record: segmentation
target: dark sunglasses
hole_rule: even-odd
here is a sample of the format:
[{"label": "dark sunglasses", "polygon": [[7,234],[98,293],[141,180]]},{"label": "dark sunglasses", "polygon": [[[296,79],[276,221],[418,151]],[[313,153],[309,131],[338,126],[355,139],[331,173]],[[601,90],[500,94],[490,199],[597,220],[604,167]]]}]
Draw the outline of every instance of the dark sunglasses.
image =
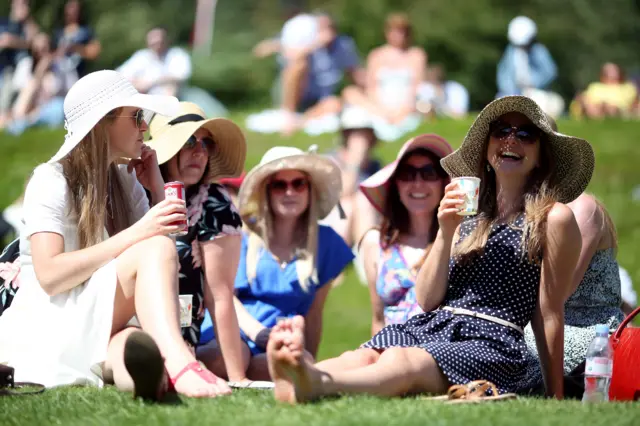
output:
[{"label": "dark sunglasses", "polygon": [[420,167],[416,167],[409,165],[404,165],[398,168],[395,175],[396,179],[403,182],[411,182],[416,180],[418,176],[424,181],[438,181],[441,177],[436,168],[431,164]]},{"label": "dark sunglasses", "polygon": [[274,180],[269,183],[269,189],[273,192],[282,193],[286,192],[290,186],[294,192],[300,193],[308,188],[308,180],[305,178],[298,178],[291,181],[279,180]]},{"label": "dark sunglasses", "polygon": [[541,131],[534,124],[527,124],[515,127],[505,123],[497,122],[492,124],[490,134],[493,137],[500,140],[506,139],[512,135],[519,141],[526,144],[534,144],[539,138]]},{"label": "dark sunglasses", "polygon": [[194,149],[199,143],[205,150],[209,151],[214,148],[215,143],[213,139],[208,137],[205,137],[199,140],[193,135],[188,138],[183,147],[187,149]]}]

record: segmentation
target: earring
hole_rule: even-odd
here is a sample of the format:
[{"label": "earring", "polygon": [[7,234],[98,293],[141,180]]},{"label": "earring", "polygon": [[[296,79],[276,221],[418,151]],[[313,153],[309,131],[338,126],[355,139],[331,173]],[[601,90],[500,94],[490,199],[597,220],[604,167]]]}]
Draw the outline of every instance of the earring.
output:
[{"label": "earring", "polygon": [[487,172],[491,172],[492,169],[490,164],[487,164],[486,168],[487,170]]}]

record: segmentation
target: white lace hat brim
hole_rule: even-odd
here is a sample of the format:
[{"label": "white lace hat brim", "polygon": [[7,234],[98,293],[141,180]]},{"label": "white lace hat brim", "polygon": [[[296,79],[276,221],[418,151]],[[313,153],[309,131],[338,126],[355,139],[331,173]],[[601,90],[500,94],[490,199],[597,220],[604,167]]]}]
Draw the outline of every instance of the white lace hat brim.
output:
[{"label": "white lace hat brim", "polygon": [[154,95],[136,93],[126,97],[117,97],[110,101],[104,102],[96,106],[92,109],[84,113],[79,123],[75,124],[72,131],[65,123],[66,132],[65,141],[58,151],[49,161],[49,163],[56,162],[63,158],[72,151],[101,119],[114,109],[122,107],[136,107],[145,110],[145,117],[149,117],[152,113],[156,113],[169,116],[177,114],[179,110],[179,103],[178,99],[172,96]]}]

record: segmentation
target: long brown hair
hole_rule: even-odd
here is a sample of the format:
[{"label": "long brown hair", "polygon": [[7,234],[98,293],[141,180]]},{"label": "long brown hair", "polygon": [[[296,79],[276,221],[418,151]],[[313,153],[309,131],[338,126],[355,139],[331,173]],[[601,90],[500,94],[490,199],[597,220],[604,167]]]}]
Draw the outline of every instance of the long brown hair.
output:
[{"label": "long brown hair", "polygon": [[[557,196],[554,190],[555,168],[555,161],[545,134],[541,133],[540,142],[540,159],[539,164],[530,175],[526,184],[521,209],[526,215],[522,236],[521,247],[529,262],[540,264],[546,245],[546,235],[547,215],[557,200]],[[478,214],[474,219],[477,225],[470,235],[455,246],[454,253],[462,263],[467,263],[477,256],[482,254],[492,228],[498,219],[498,207],[496,189],[497,183],[495,173],[491,168],[485,168],[488,163],[485,159],[479,164],[477,173],[481,180],[478,210]],[[487,151],[489,140],[487,135],[483,152]],[[506,218],[512,223],[517,217]]]},{"label": "long brown hair", "polygon": [[[396,184],[395,172],[390,179],[389,187],[383,208],[383,218],[380,227],[380,247],[385,250],[396,243],[402,234],[408,234],[410,229],[410,216],[408,211],[400,199]],[[425,156],[431,160],[438,174],[442,180],[442,191],[449,181],[448,175],[440,165],[440,157],[431,151],[425,148],[418,148],[405,154],[400,160],[396,171],[406,163],[408,159],[415,155],[420,156]],[[427,257],[439,229],[439,223],[437,217],[438,210],[436,208],[433,214],[430,233],[429,240],[425,248],[425,252],[415,266],[419,268]]]},{"label": "long brown hair", "polygon": [[104,240],[104,232],[105,226],[109,235],[113,235],[127,228],[132,222],[130,200],[125,199],[125,192],[121,181],[116,163],[109,164],[109,137],[108,128],[112,123],[119,110],[117,109],[105,116],[82,140],[67,156],[60,160],[70,193],[71,213],[77,216],[78,230],[78,242],[81,249],[94,245]]}]

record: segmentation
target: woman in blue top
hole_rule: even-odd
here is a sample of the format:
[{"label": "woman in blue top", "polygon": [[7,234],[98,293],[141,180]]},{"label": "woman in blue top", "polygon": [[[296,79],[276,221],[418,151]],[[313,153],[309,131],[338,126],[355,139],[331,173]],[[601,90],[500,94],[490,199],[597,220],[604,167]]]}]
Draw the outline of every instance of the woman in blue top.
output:
[{"label": "woman in blue top", "polygon": [[[241,186],[238,200],[241,215],[249,231],[243,238],[240,261],[235,283],[237,315],[243,337],[248,378],[255,380],[269,379],[265,351],[271,329],[281,317],[304,316],[308,325],[305,335],[307,356],[315,357],[321,339],[323,307],[332,282],[354,258],[352,252],[339,235],[330,227],[318,224],[318,220],[324,217],[337,205],[342,188],[340,169],[332,159],[290,147],[274,147],[265,154],[259,165],[248,173]],[[202,360],[214,371],[223,374],[212,329],[206,330],[204,325],[201,343],[208,342],[208,356],[201,348]]]}]

